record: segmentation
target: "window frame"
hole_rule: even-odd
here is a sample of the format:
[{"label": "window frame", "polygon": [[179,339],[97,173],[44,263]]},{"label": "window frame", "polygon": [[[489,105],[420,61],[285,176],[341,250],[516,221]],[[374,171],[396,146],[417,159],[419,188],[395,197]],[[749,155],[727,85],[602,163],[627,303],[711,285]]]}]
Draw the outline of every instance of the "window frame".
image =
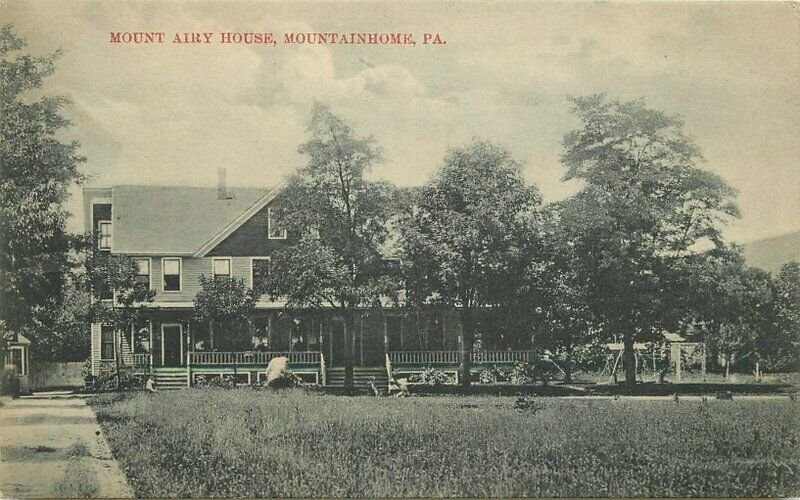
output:
[{"label": "window frame", "polygon": [[[162,291],[165,293],[176,293],[181,292],[183,288],[182,283],[183,276],[182,267],[182,257],[162,257],[161,261],[162,279]],[[166,289],[165,270],[165,262],[173,260],[178,261],[178,277],[179,277],[177,290],[170,290]]]},{"label": "window frame", "polygon": [[[138,263],[140,261],[148,261],[148,290],[153,290],[153,285],[152,274],[153,276],[152,267],[152,258],[148,257],[133,257],[134,261]],[[137,268],[136,277],[145,276],[139,273]]]},{"label": "window frame", "polygon": [[[101,361],[111,361],[116,360],[116,333],[113,325],[101,324],[100,329],[100,344],[99,342],[100,349],[99,356]],[[109,343],[111,344],[111,349],[112,357],[104,357],[104,346]],[[103,333],[104,335],[104,328],[110,328],[111,334],[111,340],[104,340]]]},{"label": "window frame", "polygon": [[267,207],[267,238],[270,240],[286,240],[288,235],[286,227],[282,230],[282,234],[279,236],[272,236],[272,207]]},{"label": "window frame", "polygon": [[[213,279],[219,278],[224,278],[233,279],[233,274],[232,257],[212,257],[211,262],[211,275]],[[215,269],[215,265],[216,261],[228,261],[228,268],[229,272],[227,275],[219,274],[221,275],[216,274]]]},{"label": "window frame", "polygon": [[254,290],[254,265],[253,265],[255,261],[265,261],[269,262],[268,274],[271,274],[271,259],[270,255],[265,257],[250,257],[250,288]]},{"label": "window frame", "polygon": [[[99,220],[97,224],[98,241],[97,244],[99,250],[106,250],[111,251],[113,243],[113,235],[112,231],[113,227],[111,220]],[[102,246],[102,241],[103,237],[102,230],[103,226],[108,226],[109,230],[108,237],[109,243],[108,247]]]}]

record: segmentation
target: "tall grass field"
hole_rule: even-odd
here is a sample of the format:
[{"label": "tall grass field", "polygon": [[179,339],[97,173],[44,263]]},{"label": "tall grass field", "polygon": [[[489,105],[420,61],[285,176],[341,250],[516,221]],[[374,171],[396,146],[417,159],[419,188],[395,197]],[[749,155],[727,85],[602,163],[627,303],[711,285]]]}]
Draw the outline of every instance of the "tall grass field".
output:
[{"label": "tall grass field", "polygon": [[800,403],[786,399],[683,400],[534,398],[523,406],[512,397],[424,397],[402,398],[348,397],[307,393],[300,390],[270,391],[247,389],[190,389],[168,393],[95,396],[91,401],[106,436],[138,497],[212,497],[333,496],[337,497],[458,496],[795,496],[800,495]]}]

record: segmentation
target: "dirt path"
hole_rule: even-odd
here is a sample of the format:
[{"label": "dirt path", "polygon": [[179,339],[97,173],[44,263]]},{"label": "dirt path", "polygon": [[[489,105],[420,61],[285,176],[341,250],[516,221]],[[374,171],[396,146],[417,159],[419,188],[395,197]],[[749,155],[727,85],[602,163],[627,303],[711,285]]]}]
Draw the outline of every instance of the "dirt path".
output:
[{"label": "dirt path", "polygon": [[92,411],[80,397],[43,398],[39,397],[13,400],[0,407],[0,498],[61,497],[133,497],[132,491],[113,457]]}]

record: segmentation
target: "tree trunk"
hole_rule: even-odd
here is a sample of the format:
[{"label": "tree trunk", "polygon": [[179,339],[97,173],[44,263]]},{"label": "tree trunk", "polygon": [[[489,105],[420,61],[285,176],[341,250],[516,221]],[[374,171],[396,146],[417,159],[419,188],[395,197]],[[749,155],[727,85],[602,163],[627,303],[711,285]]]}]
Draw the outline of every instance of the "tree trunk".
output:
[{"label": "tree trunk", "polygon": [[471,375],[472,353],[474,341],[474,318],[472,309],[468,308],[461,309],[462,339],[460,351],[459,381],[461,386],[468,387],[471,385]]},{"label": "tree trunk", "polygon": [[214,321],[210,319],[209,324],[209,348],[212,352],[214,349]]},{"label": "tree trunk", "polygon": [[625,374],[625,382],[627,386],[634,386],[636,383],[636,363],[634,345],[634,337],[632,329],[628,328],[623,334],[623,344],[624,348],[623,355],[623,359]]},{"label": "tree trunk", "polygon": [[572,383],[572,365],[571,358],[573,349],[570,344],[565,351],[564,381],[566,383]]},{"label": "tree trunk", "polygon": [[355,311],[347,311],[345,315],[344,330],[344,341],[345,345],[344,350],[345,358],[344,360],[345,368],[344,385],[347,392],[352,391],[354,384],[354,341],[353,343],[355,328]]}]

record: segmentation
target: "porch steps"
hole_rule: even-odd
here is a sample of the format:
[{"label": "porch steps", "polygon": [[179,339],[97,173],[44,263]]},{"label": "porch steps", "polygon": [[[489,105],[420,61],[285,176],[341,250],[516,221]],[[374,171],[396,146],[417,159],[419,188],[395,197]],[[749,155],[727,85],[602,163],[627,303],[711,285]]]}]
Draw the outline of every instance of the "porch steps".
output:
[{"label": "porch steps", "polygon": [[[388,393],[388,377],[385,368],[381,367],[371,368],[366,368],[356,367],[354,370],[354,388],[371,390],[370,382],[372,381],[377,389],[383,394]],[[343,367],[336,367],[327,369],[327,386],[332,387],[344,387],[345,371]]]},{"label": "porch steps", "polygon": [[181,389],[187,387],[187,373],[185,368],[154,368],[153,373],[155,384],[157,390],[168,390]]}]

